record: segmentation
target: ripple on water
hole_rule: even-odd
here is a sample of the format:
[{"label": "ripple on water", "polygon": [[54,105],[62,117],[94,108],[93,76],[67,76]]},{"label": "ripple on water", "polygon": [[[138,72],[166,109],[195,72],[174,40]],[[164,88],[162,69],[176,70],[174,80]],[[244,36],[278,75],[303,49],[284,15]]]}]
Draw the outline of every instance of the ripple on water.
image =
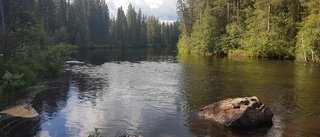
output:
[{"label": "ripple on water", "polygon": [[[61,88],[53,89],[35,95],[33,103],[41,118],[41,126],[39,134],[54,136],[86,136],[94,132],[94,127],[99,128],[103,136],[113,136],[117,131],[125,130],[133,134],[139,134],[145,136],[181,136],[185,137],[194,136],[293,136],[319,136],[320,108],[319,93],[320,73],[319,65],[303,65],[292,62],[272,60],[219,58],[210,57],[174,56],[157,55],[149,57],[149,53],[140,57],[130,56],[112,62],[97,60],[94,65],[86,64],[74,64],[70,66],[70,78],[66,81],[67,92]],[[208,121],[202,119],[197,116],[198,109],[214,102],[228,98],[241,97],[256,96],[274,112],[274,125],[269,129],[258,129],[241,132],[235,132]],[[132,57],[132,61],[122,61]]]}]

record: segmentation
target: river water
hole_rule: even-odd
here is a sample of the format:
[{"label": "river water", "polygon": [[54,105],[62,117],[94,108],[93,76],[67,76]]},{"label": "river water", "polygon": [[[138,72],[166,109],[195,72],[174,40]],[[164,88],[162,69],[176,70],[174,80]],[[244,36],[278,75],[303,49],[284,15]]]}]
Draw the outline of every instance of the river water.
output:
[{"label": "river water", "polygon": [[[68,65],[59,79],[47,80],[35,86],[16,93],[0,93],[0,110],[23,104],[31,104],[40,115],[35,118],[22,120],[15,125],[9,120],[0,117],[0,136],[41,136],[50,137],[79,136],[83,137],[94,133],[94,127],[99,129],[103,137],[111,137],[120,132],[125,132],[132,135],[141,135],[145,137],[182,137],[205,136],[217,137],[224,136],[265,136],[269,137],[292,136],[320,136],[320,65],[316,64],[277,60],[238,58],[193,56],[177,55],[174,49],[166,48],[148,48],[140,49],[84,50],[73,56],[74,59],[86,63]],[[273,125],[269,127],[265,127],[249,129],[228,129],[216,123],[202,119],[196,115],[200,108],[214,102],[228,98],[241,97],[250,97],[255,95],[274,112]]]}]

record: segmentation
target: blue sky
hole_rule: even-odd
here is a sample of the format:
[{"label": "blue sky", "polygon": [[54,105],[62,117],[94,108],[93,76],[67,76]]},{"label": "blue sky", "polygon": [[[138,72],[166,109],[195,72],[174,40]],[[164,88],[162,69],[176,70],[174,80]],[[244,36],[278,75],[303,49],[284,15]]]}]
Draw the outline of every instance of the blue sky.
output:
[{"label": "blue sky", "polygon": [[141,8],[143,14],[152,15],[159,17],[160,21],[165,21],[165,22],[169,21],[170,22],[175,21],[177,20],[176,7],[176,0],[106,0],[106,2],[109,8],[110,12],[111,15],[116,16],[116,12],[118,8],[118,7],[122,6],[125,12],[126,12],[127,8],[130,3],[135,7],[136,12],[138,12],[139,8]]}]

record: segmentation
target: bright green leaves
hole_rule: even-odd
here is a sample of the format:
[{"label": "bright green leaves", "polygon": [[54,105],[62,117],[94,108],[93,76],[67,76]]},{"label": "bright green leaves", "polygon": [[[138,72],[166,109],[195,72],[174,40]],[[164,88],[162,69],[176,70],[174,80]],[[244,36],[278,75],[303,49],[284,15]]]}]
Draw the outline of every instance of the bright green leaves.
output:
[{"label": "bright green leaves", "polygon": [[2,82],[4,86],[19,87],[25,84],[26,83],[22,80],[23,74],[19,75],[21,74],[11,74],[10,72],[6,71],[2,78],[2,80],[0,82]]},{"label": "bright green leaves", "polygon": [[[317,0],[304,1],[294,0],[247,0],[243,1],[239,0],[207,0],[206,10],[202,12],[202,8],[198,1],[182,1],[178,0],[178,8],[180,15],[182,35],[177,46],[180,52],[195,52],[199,53],[204,52],[208,52],[218,54],[228,53],[230,49],[234,51],[243,51],[247,56],[281,58],[293,58],[317,61],[320,53],[319,41],[320,33],[320,19],[319,15],[320,11],[320,2]],[[191,21],[192,31],[187,31]],[[194,19],[191,19],[190,13]]]},{"label": "bright green leaves", "polygon": [[94,128],[95,130],[95,134],[94,135],[90,135],[87,137],[103,137],[101,136],[100,135],[100,130],[99,132],[98,128]]},{"label": "bright green leaves", "polygon": [[191,43],[194,51],[198,53],[205,52],[209,52],[210,49],[214,49],[216,48],[215,46],[214,39],[216,39],[218,35],[217,34],[217,19],[213,16],[212,15],[210,11],[209,5],[208,4],[203,15],[203,19],[202,24],[200,24],[200,20],[194,27],[193,30],[194,30],[192,34],[191,35],[191,39],[194,41]]},{"label": "bright green leaves", "polygon": [[[302,27],[301,27],[297,37],[298,40],[296,50],[297,55],[297,59],[305,61],[320,61],[319,56],[320,58],[320,13],[315,12],[311,12],[315,10],[311,10],[310,14],[311,13],[315,13],[313,14],[311,14],[305,18],[304,19],[302,23],[301,22]],[[314,1],[311,1],[310,4],[313,3],[318,4]]]}]

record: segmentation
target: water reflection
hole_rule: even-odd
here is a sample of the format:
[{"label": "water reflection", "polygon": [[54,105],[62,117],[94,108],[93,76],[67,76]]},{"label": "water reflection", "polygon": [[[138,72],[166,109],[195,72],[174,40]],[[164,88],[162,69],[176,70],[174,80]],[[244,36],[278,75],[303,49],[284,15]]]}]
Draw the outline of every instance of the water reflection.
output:
[{"label": "water reflection", "polygon": [[[6,105],[6,108],[10,108],[14,107],[18,105],[31,105],[40,115],[34,118],[28,118],[14,117],[10,115],[1,114],[0,119],[0,136],[11,136],[15,137],[26,136],[33,136],[37,135],[42,128],[41,123],[48,119],[42,117],[49,117],[51,118],[56,116],[58,111],[65,106],[66,101],[64,97],[66,97],[69,91],[64,89],[66,86],[65,81],[63,85],[55,80],[51,81],[48,81],[44,82],[40,85],[28,88],[21,91],[15,92],[12,91],[8,93],[14,96],[12,99],[15,100],[14,103]],[[3,99],[7,96],[2,96]],[[20,98],[21,95],[24,98]]]},{"label": "water reflection", "polygon": [[[176,55],[173,49],[162,49],[148,48],[146,49],[125,49],[81,51],[79,55],[74,55],[75,59],[86,62],[86,64],[70,65],[67,70],[59,80],[50,81],[26,90],[17,95],[8,92],[0,94],[0,109],[2,110],[8,107],[24,103],[31,104],[38,112],[40,116],[24,124],[27,127],[12,128],[11,133],[6,130],[0,130],[0,136],[9,133],[15,137],[27,130],[31,132],[27,135],[52,136],[86,136],[94,132],[93,128],[98,127],[103,136],[112,136],[121,129],[133,134],[138,134],[146,137],[153,136],[175,136],[179,137],[200,136],[319,136],[320,106],[318,87],[320,82],[320,64],[306,64],[289,61],[254,59],[240,59]],[[201,119],[197,115],[200,108],[217,101],[229,98],[246,96],[258,96],[260,100],[270,107],[275,114],[273,119],[274,123],[272,127],[262,127],[249,130],[239,129],[229,129],[217,123]],[[0,121],[0,128],[4,127],[8,122],[1,121],[2,117]]]},{"label": "water reflection", "polygon": [[127,61],[135,63],[137,63],[141,61],[156,62],[167,62],[165,61],[171,62],[175,60],[176,53],[176,49],[171,47],[167,47],[165,48],[139,48],[133,49],[129,48],[123,49],[114,49],[94,50],[80,50],[78,54],[74,55],[73,57],[77,59],[94,65],[101,65],[105,63],[106,62],[116,62],[121,63],[119,62]]},{"label": "water reflection", "polygon": [[[160,134],[167,132],[169,127],[172,134],[176,134],[173,129],[178,122],[171,123],[166,126],[162,125],[168,123],[162,121],[177,121],[175,113],[176,108],[173,104],[177,101],[175,97],[179,88],[176,86],[180,69],[178,64],[172,64],[165,62],[143,62],[137,63],[122,62],[118,63],[107,63],[97,66],[87,65],[89,66],[72,66],[71,70],[73,74],[70,83],[69,95],[66,107],[60,113],[64,126],[69,129],[64,129],[69,135],[76,136],[83,136],[87,135],[92,131],[92,127],[100,127],[99,129],[103,134],[108,135],[114,134],[120,130],[126,130],[133,133],[151,135],[150,133],[142,133],[146,131],[153,131],[152,134],[158,133]],[[50,132],[55,128],[52,123],[47,122],[43,124],[43,130],[48,129],[51,135],[54,134]],[[58,116],[51,121],[57,121]],[[57,134],[61,136],[66,134]],[[142,79],[137,79],[138,76]],[[162,129],[157,127],[162,127]]]},{"label": "water reflection", "polygon": [[[186,64],[184,71],[184,78],[189,80],[184,82],[185,92],[187,98],[188,106],[192,110],[196,109],[219,100],[232,97],[257,96],[266,104],[270,106],[271,110],[276,114],[273,119],[274,124],[266,135],[257,133],[253,136],[291,136],[295,135],[304,136],[316,136],[320,135],[319,131],[315,129],[319,127],[315,124],[320,121],[319,116],[319,111],[318,106],[320,102],[316,98],[320,95],[318,91],[319,83],[319,65],[304,65],[300,63],[288,61],[265,60],[257,59],[240,59],[193,57],[186,56],[178,56],[179,63]],[[198,124],[202,121],[190,115],[188,119],[188,125],[191,131],[195,135],[204,135],[219,136],[222,134],[230,135],[228,131],[222,132],[217,131],[218,127],[207,126],[212,124]],[[236,136],[242,136],[238,134]]]},{"label": "water reflection", "polygon": [[9,137],[30,136],[34,136],[39,129],[40,127],[40,119],[39,117],[33,118],[26,118],[16,117],[9,115],[4,114],[0,114],[0,136],[3,137]]}]

